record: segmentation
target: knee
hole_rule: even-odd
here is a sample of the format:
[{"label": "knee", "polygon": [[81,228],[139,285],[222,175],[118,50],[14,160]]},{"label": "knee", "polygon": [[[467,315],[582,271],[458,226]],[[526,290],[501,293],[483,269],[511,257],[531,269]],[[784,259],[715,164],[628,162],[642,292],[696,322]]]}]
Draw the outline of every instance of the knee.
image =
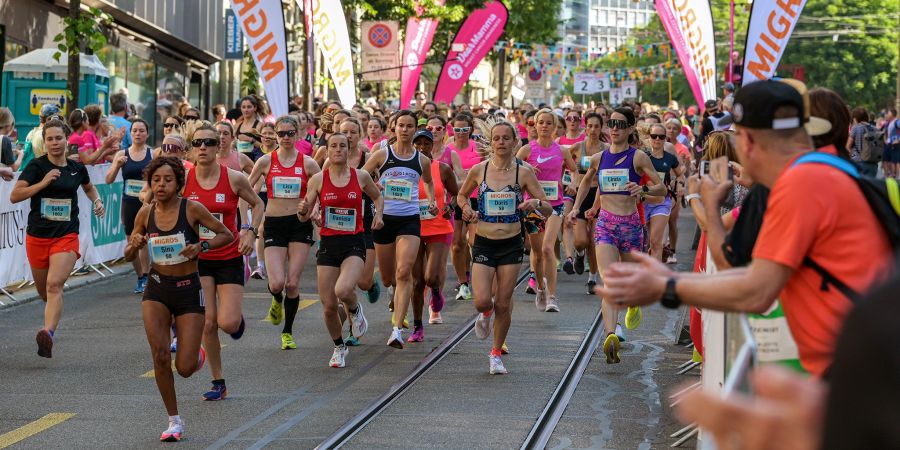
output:
[{"label": "knee", "polygon": [[335,294],[338,299],[350,299],[355,297],[355,291],[354,286],[345,286],[339,285],[335,287]]},{"label": "knee", "polygon": [[[218,321],[218,328],[219,328],[228,333],[236,332],[240,325],[240,316],[239,318],[222,321]],[[217,323],[213,322],[213,328],[211,332],[214,333],[216,332],[216,324]]]},{"label": "knee", "polygon": [[438,288],[442,288],[441,278],[439,274],[426,274],[424,280],[424,285],[429,287]]},{"label": "knee", "polygon": [[398,266],[396,270],[396,277],[397,281],[410,282],[412,279],[411,266],[404,264]]},{"label": "knee", "polygon": [[509,304],[505,302],[499,302],[494,304],[494,311],[496,316],[503,317],[509,316],[511,312],[511,308]]},{"label": "knee", "polygon": [[197,370],[198,363],[195,361],[187,363],[179,364],[176,361],[176,370],[179,375],[183,378],[187,378],[194,374]]},{"label": "knee", "polygon": [[171,366],[171,356],[170,349],[167,347],[163,348],[153,349],[152,355],[153,359],[154,368],[166,370]]},{"label": "knee", "polygon": [[284,285],[286,291],[291,292],[296,292],[299,288],[299,286],[297,280],[288,280]]},{"label": "knee", "polygon": [[48,280],[46,284],[45,291],[47,295],[58,295],[63,292],[64,282],[52,282]]},{"label": "knee", "polygon": [[556,251],[556,247],[555,247],[554,243],[544,243],[541,248],[543,256],[544,255],[555,255]]},{"label": "knee", "polygon": [[323,315],[326,317],[333,317],[339,315],[337,301],[329,303],[323,303]]},{"label": "knee", "polygon": [[283,279],[278,279],[270,277],[269,284],[269,288],[271,292],[279,292],[283,291],[285,287],[285,283]]},{"label": "knee", "polygon": [[214,318],[206,318],[204,325],[204,329],[203,331],[205,335],[213,335],[217,333],[219,326],[218,321]]}]

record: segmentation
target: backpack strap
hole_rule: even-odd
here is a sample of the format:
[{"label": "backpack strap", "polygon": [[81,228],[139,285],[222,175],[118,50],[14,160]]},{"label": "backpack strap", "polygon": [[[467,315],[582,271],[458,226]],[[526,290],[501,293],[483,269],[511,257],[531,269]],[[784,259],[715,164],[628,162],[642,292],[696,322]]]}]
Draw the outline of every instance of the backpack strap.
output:
[{"label": "backpack strap", "polygon": [[822,278],[821,291],[829,291],[829,285],[833,286],[853,303],[857,303],[862,297],[858,292],[851,288],[833,275],[826,269],[817,263],[808,256],[803,259],[803,264],[811,268],[819,274]]}]

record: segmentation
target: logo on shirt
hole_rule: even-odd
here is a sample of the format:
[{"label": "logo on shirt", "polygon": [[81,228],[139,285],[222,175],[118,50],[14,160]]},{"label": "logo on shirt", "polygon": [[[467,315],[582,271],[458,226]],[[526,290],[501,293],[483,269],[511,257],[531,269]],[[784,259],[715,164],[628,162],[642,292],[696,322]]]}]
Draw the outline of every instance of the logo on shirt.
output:
[{"label": "logo on shirt", "polygon": [[538,164],[542,164],[554,158],[556,156],[548,156],[550,157],[542,158],[544,157],[539,157],[537,158],[537,162]]},{"label": "logo on shirt", "polygon": [[225,194],[223,193],[217,193],[215,199],[216,203],[225,203]]},{"label": "logo on shirt", "polygon": [[351,199],[357,199],[357,195],[356,192],[349,192],[348,194],[348,198]]},{"label": "logo on shirt", "polygon": [[301,175],[302,173],[302,168],[300,167],[294,167],[295,175]]},{"label": "logo on shirt", "polygon": [[328,192],[330,193],[325,193],[325,197],[324,195],[325,200],[335,200],[337,199],[337,195],[334,193]]}]

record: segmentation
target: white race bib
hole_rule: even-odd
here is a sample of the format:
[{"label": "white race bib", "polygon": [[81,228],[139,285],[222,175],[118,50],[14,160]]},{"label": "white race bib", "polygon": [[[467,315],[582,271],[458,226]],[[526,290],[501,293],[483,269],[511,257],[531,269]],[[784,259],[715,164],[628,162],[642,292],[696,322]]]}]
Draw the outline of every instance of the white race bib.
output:
[{"label": "white race bib", "polygon": [[543,189],[546,197],[546,200],[550,201],[554,201],[559,200],[559,183],[556,181],[539,181],[539,183]]},{"label": "white race bib", "polygon": [[180,254],[186,245],[183,233],[173,235],[152,237],[148,242],[149,252],[150,258],[152,263],[160,265],[173,265],[183,263],[189,260]]},{"label": "white race bib", "polygon": [[325,207],[325,228],[337,231],[341,231],[354,232],[356,229],[356,209],[348,208],[343,208]]},{"label": "white race bib", "polygon": [[[200,224],[199,227],[199,238],[202,240],[210,240],[215,237],[216,233],[212,231]],[[224,216],[220,213],[211,213],[218,221],[222,222]]]},{"label": "white race bib", "polygon": [[385,199],[407,201],[411,201],[412,185],[411,181],[400,179],[386,179],[384,185],[384,193]]},{"label": "white race bib", "polygon": [[300,198],[301,181],[301,177],[289,177],[277,176],[272,178],[272,197],[277,198]]},{"label": "white race bib", "polygon": [[71,199],[56,199],[42,198],[40,206],[41,217],[48,220],[66,222],[71,220]]},{"label": "white race bib", "polygon": [[591,162],[591,157],[589,156],[582,156],[580,159],[580,167],[582,171],[586,171],[590,168]]},{"label": "white race bib", "polygon": [[240,153],[252,153],[254,147],[252,142],[241,141],[237,141],[237,148]]},{"label": "white race bib", "polygon": [[428,199],[419,199],[419,212],[420,220],[425,220],[434,219],[436,216],[430,213],[430,204]]},{"label": "white race bib", "polygon": [[138,179],[126,179],[125,182],[125,186],[124,193],[126,196],[138,198],[145,185],[145,181]]},{"label": "white race bib", "polygon": [[517,206],[516,203],[516,192],[487,192],[485,195],[485,211],[488,216],[507,216],[515,214]]},{"label": "white race bib", "polygon": [[601,172],[601,190],[604,192],[619,192],[626,191],[625,186],[629,181],[629,169],[603,169]]}]

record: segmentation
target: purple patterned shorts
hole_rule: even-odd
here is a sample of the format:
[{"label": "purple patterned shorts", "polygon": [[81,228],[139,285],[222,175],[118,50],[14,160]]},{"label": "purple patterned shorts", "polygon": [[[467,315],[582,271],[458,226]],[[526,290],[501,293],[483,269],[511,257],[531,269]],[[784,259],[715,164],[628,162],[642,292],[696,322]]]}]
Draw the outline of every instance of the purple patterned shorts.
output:
[{"label": "purple patterned shorts", "polygon": [[596,245],[605,244],[614,246],[623,254],[633,251],[643,251],[643,229],[638,211],[626,216],[616,215],[602,209],[599,212],[594,232],[594,239]]}]

